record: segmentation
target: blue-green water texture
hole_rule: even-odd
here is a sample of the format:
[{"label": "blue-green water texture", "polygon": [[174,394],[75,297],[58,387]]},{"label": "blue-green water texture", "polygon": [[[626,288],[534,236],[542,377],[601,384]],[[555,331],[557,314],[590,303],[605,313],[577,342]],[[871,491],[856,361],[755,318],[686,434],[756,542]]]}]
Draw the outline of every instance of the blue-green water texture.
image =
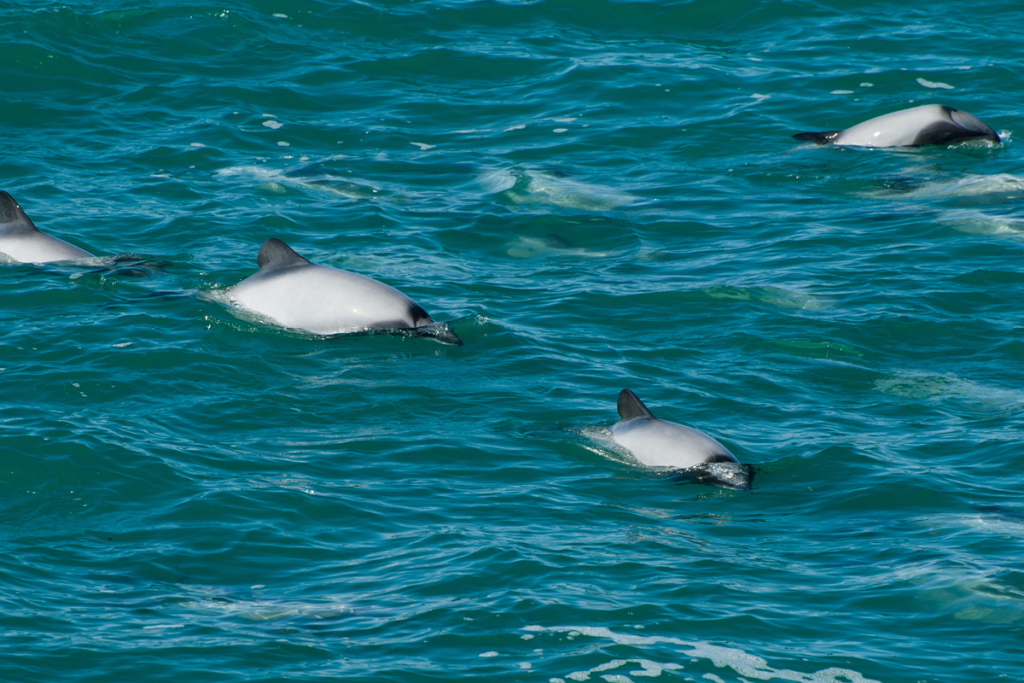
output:
[{"label": "blue-green water texture", "polygon": [[[0,3],[0,188],[11,193],[41,230],[97,254],[96,261],[0,265],[0,680],[5,682],[490,681],[902,683],[1024,680],[1024,167],[1018,139],[1024,132],[1024,8],[1018,0],[900,3],[859,0],[262,1],[221,3],[118,0],[62,3]],[[315,337],[246,318],[217,295],[255,272],[259,245],[277,236],[313,262],[359,273],[400,289],[462,338],[463,347],[391,333]],[[607,434],[626,386],[659,417],[710,433],[756,473],[750,492],[671,480],[614,447]],[[792,139],[796,132],[834,130],[919,104],[948,104],[985,120],[1005,142],[890,149],[824,147]]]}]

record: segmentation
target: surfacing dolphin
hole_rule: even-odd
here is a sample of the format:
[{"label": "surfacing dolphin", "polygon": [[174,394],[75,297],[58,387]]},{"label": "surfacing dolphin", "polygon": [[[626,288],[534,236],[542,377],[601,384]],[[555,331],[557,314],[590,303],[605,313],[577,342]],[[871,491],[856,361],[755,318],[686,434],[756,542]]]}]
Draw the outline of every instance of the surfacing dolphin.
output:
[{"label": "surfacing dolphin", "polygon": [[844,146],[879,147],[913,147],[925,145],[947,145],[970,140],[985,140],[999,144],[1001,140],[994,130],[972,114],[940,105],[924,105],[877,117],[841,131],[811,132],[799,133],[793,136],[797,140]]},{"label": "surfacing dolphin", "polygon": [[280,239],[270,238],[262,246],[257,257],[258,272],[226,291],[226,296],[229,301],[247,310],[271,319],[283,327],[321,335],[332,335],[377,330],[397,331],[415,336],[431,337],[443,343],[462,345],[462,340],[444,324],[437,324],[424,309],[398,290],[373,279],[343,270],[314,264],[299,255]]},{"label": "surfacing dolphin", "polygon": [[673,479],[727,487],[742,490],[750,490],[753,477],[753,468],[743,465],[719,442],[698,430],[656,418],[635,394],[627,388],[619,393],[617,408],[621,420],[610,428],[614,441],[626,449],[642,464],[654,467],[664,467],[679,471],[672,474]]},{"label": "surfacing dolphin", "polygon": [[92,254],[68,243],[39,231],[10,194],[5,191],[0,191],[0,252],[14,261],[24,263],[41,263],[89,258],[93,258]]}]

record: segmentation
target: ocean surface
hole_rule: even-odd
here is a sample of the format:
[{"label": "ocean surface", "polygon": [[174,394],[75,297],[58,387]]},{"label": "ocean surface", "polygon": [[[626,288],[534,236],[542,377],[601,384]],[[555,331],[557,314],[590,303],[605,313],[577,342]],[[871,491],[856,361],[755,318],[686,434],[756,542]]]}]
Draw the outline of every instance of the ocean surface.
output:
[{"label": "ocean surface", "polygon": [[[492,681],[901,683],[1024,680],[1024,169],[1017,139],[1024,135],[1024,8],[1018,0],[912,3],[827,0],[344,2],[290,0],[214,3],[123,0],[57,3],[34,1],[0,4],[0,188],[11,193],[40,229],[100,256],[90,262],[0,266],[0,680],[5,682]],[[220,303],[217,294],[256,271],[256,253],[273,236],[313,261],[370,276],[402,290],[464,339],[463,347],[389,334],[312,337],[257,322]],[[710,433],[757,472],[750,492],[671,481],[608,444],[621,388],[632,388],[657,416]],[[1007,142],[892,150],[818,147],[791,139],[796,132],[840,129],[891,111],[931,102],[964,109],[990,124]]]}]

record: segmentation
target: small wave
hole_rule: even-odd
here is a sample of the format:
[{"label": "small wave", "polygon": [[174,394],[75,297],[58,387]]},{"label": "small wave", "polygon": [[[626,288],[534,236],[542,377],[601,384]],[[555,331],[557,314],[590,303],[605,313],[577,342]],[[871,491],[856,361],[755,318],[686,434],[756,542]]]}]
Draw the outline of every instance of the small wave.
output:
[{"label": "small wave", "polygon": [[894,190],[890,188],[880,192],[872,193],[873,196],[890,196],[897,194],[902,198],[917,199],[948,198],[955,197],[973,197],[999,195],[1014,199],[1024,196],[1024,178],[1010,174],[1001,174],[987,175],[969,174],[960,178],[929,181],[908,189]]},{"label": "small wave", "polygon": [[300,620],[323,621],[340,619],[352,614],[351,607],[344,603],[327,600],[316,602],[307,602],[264,599],[233,599],[226,597],[206,597],[200,599],[182,603],[187,611],[207,615],[231,615],[255,622],[287,620]]},{"label": "small wave", "polygon": [[261,189],[277,193],[284,192],[288,188],[328,195],[332,197],[357,200],[376,199],[385,196],[381,190],[368,185],[362,185],[331,174],[315,167],[306,167],[289,171],[253,165],[245,165],[221,169],[214,174],[219,179],[241,178],[256,182]]},{"label": "small wave", "polygon": [[568,240],[553,235],[542,238],[521,236],[509,244],[507,250],[508,255],[517,258],[533,258],[548,255],[573,256],[588,258],[606,258],[614,252],[590,250],[573,246]]},{"label": "small wave", "polygon": [[478,177],[478,182],[488,193],[500,194],[518,205],[542,204],[587,211],[608,211],[633,204],[641,200],[637,196],[612,188],[582,182],[548,172],[516,167],[485,172]]},{"label": "small wave", "polygon": [[788,290],[783,288],[770,286],[747,287],[728,285],[714,285],[703,289],[706,294],[712,298],[721,299],[731,299],[751,301],[785,309],[814,310],[823,310],[833,307],[832,302],[798,290]]},{"label": "small wave", "polygon": [[990,235],[996,235],[1010,237],[1017,237],[1024,236],[1024,218],[992,215],[979,210],[966,209],[964,210],[953,210],[944,212],[938,222],[949,226],[958,231],[971,234]]},{"label": "small wave", "polygon": [[936,373],[921,371],[897,371],[891,377],[875,381],[875,388],[884,393],[908,399],[949,400],[982,412],[991,412],[1018,411],[1024,408],[1024,392],[985,385],[961,378],[952,373]]},{"label": "small wave", "polygon": [[959,513],[943,514],[919,519],[918,522],[930,529],[945,528],[956,531],[963,530],[989,535],[1000,538],[1024,538],[1024,515],[1018,512],[991,508],[981,509],[971,513]]},{"label": "small wave", "polygon": [[569,430],[582,438],[578,440],[579,445],[591,452],[603,458],[624,466],[646,470],[659,471],[655,468],[649,468],[638,461],[624,448],[615,442],[609,429],[603,426],[586,426],[581,428]]}]

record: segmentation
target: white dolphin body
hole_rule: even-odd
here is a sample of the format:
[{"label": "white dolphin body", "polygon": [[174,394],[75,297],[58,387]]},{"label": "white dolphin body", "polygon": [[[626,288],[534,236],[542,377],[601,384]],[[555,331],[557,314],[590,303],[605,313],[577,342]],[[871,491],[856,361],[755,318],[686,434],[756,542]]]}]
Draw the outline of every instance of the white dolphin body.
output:
[{"label": "white dolphin body", "polygon": [[[261,248],[256,261],[261,270],[228,290],[225,295],[231,303],[271,320],[281,326],[320,335],[331,335],[372,330],[409,330],[434,325],[434,321],[424,309],[398,290],[376,280],[350,272],[310,263],[277,238],[269,238]],[[461,344],[461,340],[449,330],[436,327],[423,331],[423,336],[432,336],[445,343]]]},{"label": "white dolphin body", "polygon": [[613,440],[632,454],[640,463],[653,467],[671,468],[675,470],[689,470],[706,466],[692,477],[695,481],[741,489],[749,489],[752,475],[724,446],[711,437],[695,429],[656,418],[631,390],[625,388],[620,392],[617,408],[621,420],[610,428]]},{"label": "white dolphin body", "polygon": [[41,263],[89,258],[94,256],[90,253],[61,240],[43,233],[38,230],[11,195],[4,191],[0,191],[0,252],[14,261],[24,263]]},{"label": "white dolphin body", "polygon": [[946,145],[969,140],[987,140],[994,143],[1002,142],[994,130],[972,114],[941,105],[924,105],[876,117],[841,131],[809,132],[793,135],[795,139],[823,144],[882,148],[893,147],[913,147],[925,145]]}]

